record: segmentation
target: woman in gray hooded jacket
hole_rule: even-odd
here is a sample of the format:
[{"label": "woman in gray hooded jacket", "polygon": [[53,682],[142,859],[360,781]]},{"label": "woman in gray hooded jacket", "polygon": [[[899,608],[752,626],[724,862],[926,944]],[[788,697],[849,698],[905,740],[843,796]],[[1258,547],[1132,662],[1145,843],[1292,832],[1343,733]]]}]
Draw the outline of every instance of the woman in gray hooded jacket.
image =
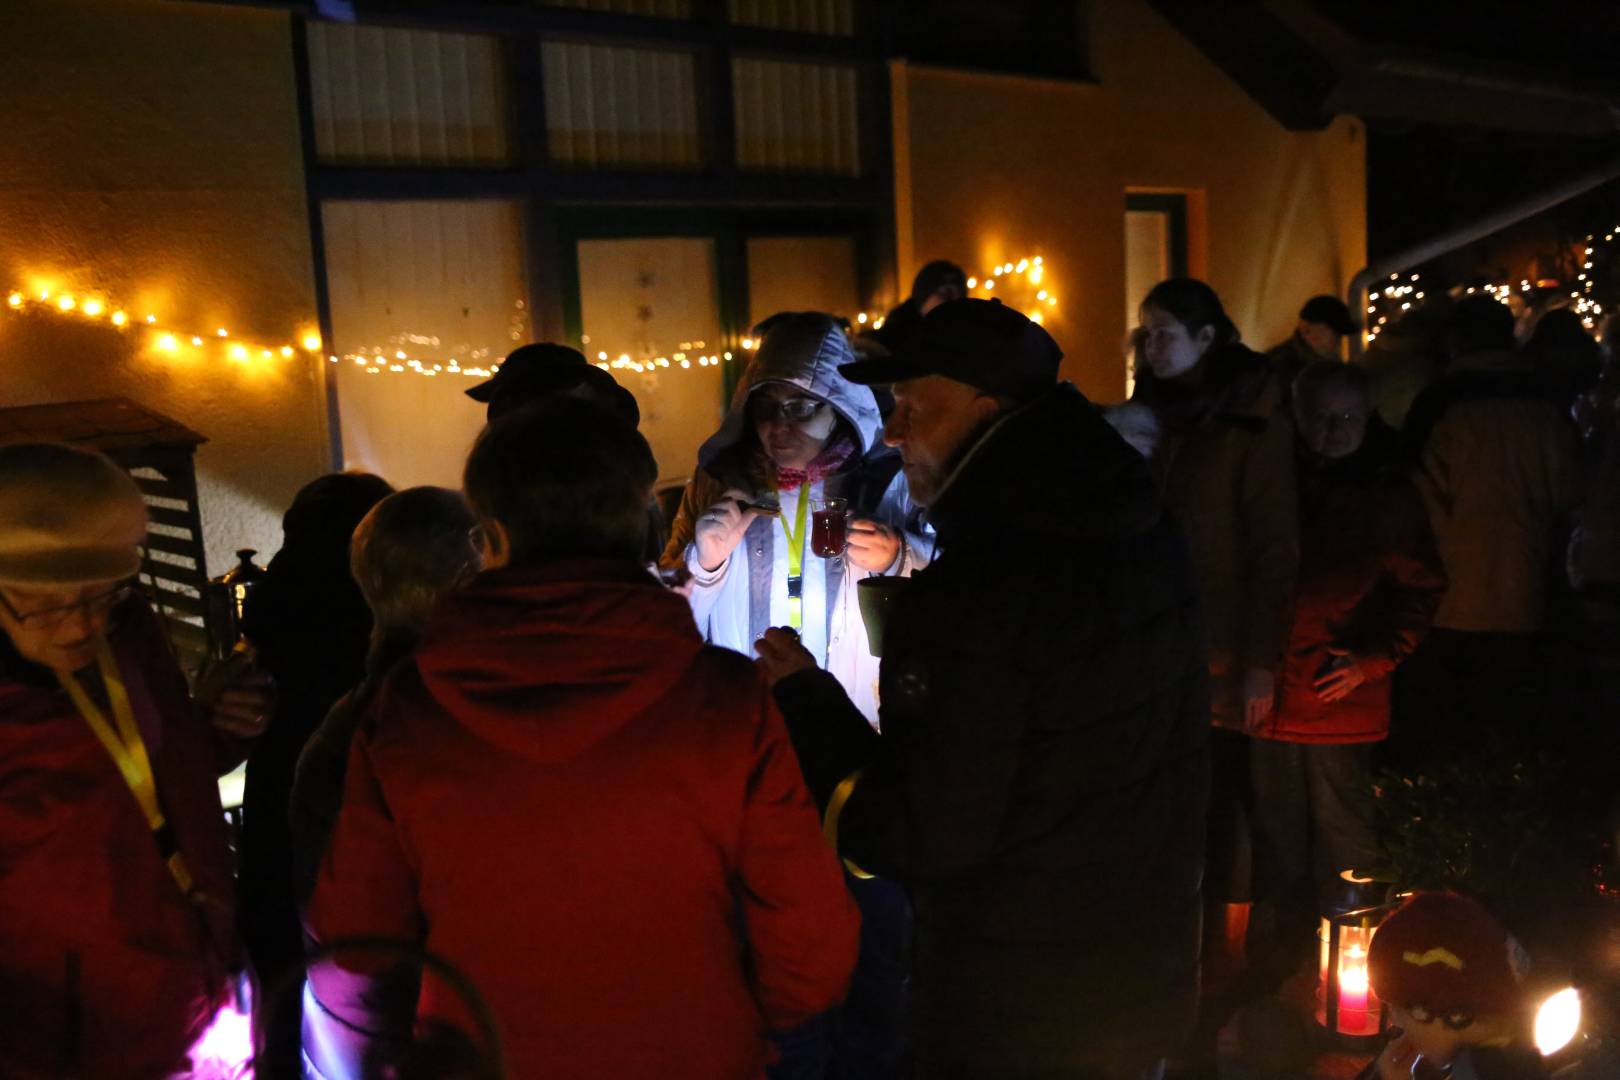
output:
[{"label": "woman in gray hooded jacket", "polygon": [[[820,312],[774,315],[720,428],[699,450],[699,468],[686,488],[661,562],[691,572],[691,603],[698,626],[708,640],[752,656],[753,643],[771,626],[793,626],[810,652],[841,682],[871,723],[876,723],[878,662],[871,654],[855,595],[855,581],[871,575],[907,575],[926,564],[931,545],[919,534],[904,529],[911,505],[897,455],[881,445],[881,420],[870,390],[846,381],[836,369],[856,358],[839,321]],[[816,505],[828,498],[845,498],[852,515],[846,557],[822,559],[810,550],[810,525]]]}]

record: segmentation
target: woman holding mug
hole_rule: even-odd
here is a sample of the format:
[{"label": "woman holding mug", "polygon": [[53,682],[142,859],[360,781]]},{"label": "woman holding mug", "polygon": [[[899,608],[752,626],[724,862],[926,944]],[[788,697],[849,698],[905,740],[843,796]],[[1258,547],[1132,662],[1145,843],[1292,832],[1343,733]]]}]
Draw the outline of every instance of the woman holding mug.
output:
[{"label": "woman holding mug", "polygon": [[[666,569],[684,567],[691,575],[691,601],[696,621],[707,640],[752,656],[753,645],[770,626],[791,626],[828,671],[835,675],[871,722],[876,723],[878,662],[871,654],[856,598],[855,582],[870,575],[908,576],[927,557],[920,537],[907,537],[902,527],[909,501],[897,454],[881,447],[879,414],[871,391],[844,380],[837,368],[856,359],[843,328],[833,317],[819,313],[786,313],[767,319],[761,344],[736,391],[721,428],[699,450],[699,467],[684,493],[662,561]],[[847,512],[847,549],[840,558],[817,555],[836,548],[836,518]],[[824,514],[822,529],[816,527],[816,513]]]}]

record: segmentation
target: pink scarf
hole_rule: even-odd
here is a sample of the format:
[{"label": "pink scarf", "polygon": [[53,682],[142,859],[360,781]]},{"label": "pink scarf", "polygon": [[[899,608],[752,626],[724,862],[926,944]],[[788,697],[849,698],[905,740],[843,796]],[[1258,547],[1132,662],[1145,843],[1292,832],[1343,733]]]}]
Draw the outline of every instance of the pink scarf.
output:
[{"label": "pink scarf", "polygon": [[842,469],[855,454],[857,448],[853,440],[845,434],[824,448],[805,469],[779,467],[777,471],[777,487],[779,491],[793,490],[820,481]]}]

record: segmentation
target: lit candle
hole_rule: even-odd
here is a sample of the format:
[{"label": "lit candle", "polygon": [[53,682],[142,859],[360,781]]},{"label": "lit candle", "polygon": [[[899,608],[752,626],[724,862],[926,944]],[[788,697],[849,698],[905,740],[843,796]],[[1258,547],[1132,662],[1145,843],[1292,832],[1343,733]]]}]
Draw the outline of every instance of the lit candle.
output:
[{"label": "lit candle", "polygon": [[1340,1003],[1340,1030],[1349,1033],[1361,1034],[1366,1026],[1369,1000],[1369,979],[1366,953],[1359,944],[1353,944],[1341,954],[1339,977]]}]

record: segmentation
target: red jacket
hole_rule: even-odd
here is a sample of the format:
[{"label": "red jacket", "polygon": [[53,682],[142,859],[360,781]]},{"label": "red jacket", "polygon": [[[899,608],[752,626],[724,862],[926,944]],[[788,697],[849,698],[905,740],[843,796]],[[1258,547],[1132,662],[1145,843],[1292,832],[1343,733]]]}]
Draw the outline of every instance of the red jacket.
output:
[{"label": "red jacket", "polygon": [[[50,673],[21,662],[2,638],[6,657],[0,663],[0,1077],[159,1077],[184,1070],[187,1052],[223,998],[226,966],[232,961],[231,864],[216,783],[223,743],[193,705],[154,614],[138,599],[115,611],[110,639],[150,756],[163,807],[193,876],[211,902],[202,908],[183,896],[163,861],[145,819],[112,759]],[[85,677],[87,691],[102,701],[98,678]]]},{"label": "red jacket", "polygon": [[[1342,744],[1376,741],[1387,737],[1390,721],[1391,673],[1425,637],[1447,585],[1422,501],[1413,485],[1386,464],[1390,452],[1377,428],[1363,449],[1349,458],[1318,467],[1300,466],[1301,560],[1297,598],[1278,690],[1278,707],[1262,736],[1290,742]],[[1368,681],[1336,703],[1323,704],[1314,683],[1330,659],[1329,645],[1346,647],[1363,659]]]},{"label": "red jacket", "polygon": [[[490,571],[437,612],[422,646],[385,683],[351,750],[344,802],[312,900],[308,923],[318,941],[372,934],[417,941],[467,975],[488,1001],[503,1033],[511,1076],[746,1079],[763,1075],[769,1030],[792,1026],[842,1000],[855,959],[858,921],[769,691],[749,660],[701,641],[686,603],[632,564],[582,563]],[[351,1011],[370,978],[325,964],[311,980],[322,1003],[365,1027],[378,1019]],[[476,1032],[455,993],[429,973],[417,1007],[418,1020],[440,1020]]]}]

